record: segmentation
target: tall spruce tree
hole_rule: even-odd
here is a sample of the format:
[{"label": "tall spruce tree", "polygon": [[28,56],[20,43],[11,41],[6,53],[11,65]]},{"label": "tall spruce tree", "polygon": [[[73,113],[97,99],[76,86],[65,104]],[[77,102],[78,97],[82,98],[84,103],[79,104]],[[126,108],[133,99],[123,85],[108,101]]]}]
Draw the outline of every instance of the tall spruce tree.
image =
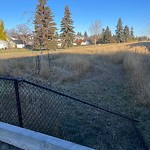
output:
[{"label": "tall spruce tree", "polygon": [[69,9],[68,5],[65,6],[64,17],[62,18],[61,25],[61,34],[60,34],[62,41],[62,48],[65,48],[73,46],[74,36],[75,36],[74,33],[75,35],[73,24],[73,22],[71,18],[71,13]]},{"label": "tall spruce tree", "polygon": [[101,37],[103,37],[103,36],[105,32],[105,28],[102,29]]},{"label": "tall spruce tree", "polygon": [[86,31],[84,33],[84,37],[88,37],[88,35]]},{"label": "tall spruce tree", "polygon": [[134,40],[134,31],[132,30],[134,30],[132,26],[131,28],[130,35],[132,40]]},{"label": "tall spruce tree", "polygon": [[106,29],[103,34],[103,43],[105,44],[113,42],[112,41],[112,35],[110,30],[108,26],[107,25]]},{"label": "tall spruce tree", "polygon": [[86,31],[84,33],[84,40],[87,40],[88,39],[88,35]]},{"label": "tall spruce tree", "polygon": [[59,32],[55,32],[55,38],[58,40],[60,37],[58,33]]},{"label": "tall spruce tree", "polygon": [[5,29],[4,28],[4,23],[1,19],[0,21],[0,38],[1,40],[5,40],[5,42],[7,38]]},{"label": "tall spruce tree", "polygon": [[128,42],[130,38],[130,31],[128,26],[126,25],[124,28],[124,38],[125,42]]},{"label": "tall spruce tree", "polygon": [[124,42],[124,33],[122,24],[122,20],[123,19],[119,18],[116,28],[116,40],[119,44],[120,43]]},{"label": "tall spruce tree", "polygon": [[47,5],[46,7],[47,0],[37,0],[38,2],[37,6],[36,7],[35,17],[34,24],[35,31],[34,32],[34,48],[37,49],[55,49],[56,47],[55,33],[57,28],[55,27],[56,25],[53,19],[54,16],[53,15],[50,8]]},{"label": "tall spruce tree", "polygon": [[105,43],[104,39],[105,33],[105,28],[103,28],[102,31],[101,36],[98,42],[99,43],[104,44]]},{"label": "tall spruce tree", "polygon": [[79,32],[77,33],[77,37],[78,37],[82,38],[83,36],[81,32]]}]

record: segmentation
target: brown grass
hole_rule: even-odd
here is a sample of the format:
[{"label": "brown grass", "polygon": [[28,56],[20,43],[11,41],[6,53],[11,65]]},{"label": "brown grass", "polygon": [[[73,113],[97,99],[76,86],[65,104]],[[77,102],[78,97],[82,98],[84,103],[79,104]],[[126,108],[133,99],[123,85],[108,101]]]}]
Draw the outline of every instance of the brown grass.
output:
[{"label": "brown grass", "polygon": [[125,71],[129,74],[131,80],[132,86],[136,94],[137,99],[137,103],[139,103],[145,105],[150,105],[150,72],[148,70],[150,69],[148,69],[150,65],[150,60],[149,62],[148,54],[146,55],[141,55],[138,53],[127,53],[125,58],[123,62],[123,67]]},{"label": "brown grass", "polygon": [[[47,51],[43,53],[40,64],[41,66],[40,75],[35,75],[37,73],[36,68],[36,60],[35,56],[39,55],[41,53],[38,51],[33,51],[22,49],[23,50],[16,49],[5,51],[7,50],[0,51],[0,75],[9,75],[17,77],[20,76],[31,76],[33,75],[38,78],[47,79],[58,83],[78,80],[90,71],[91,63],[99,60],[98,56],[101,55],[105,56],[109,56],[111,61],[115,63],[123,64],[123,68],[130,76],[133,88],[137,95],[139,102],[147,104],[149,103],[150,95],[149,71],[148,69],[150,64],[148,57],[146,62],[144,62],[146,56],[149,57],[148,49],[144,45],[140,46],[132,46],[125,44],[109,44],[107,45],[90,46],[80,47],[76,47],[68,49],[63,50],[59,50],[50,52],[50,67],[48,62]],[[25,56],[27,58],[20,59]]]},{"label": "brown grass", "polygon": [[[123,68],[127,73],[130,77],[132,84],[134,90],[137,96],[137,102],[146,105],[150,105],[150,85],[149,68],[148,70],[150,64],[149,60],[149,52],[145,46],[132,46],[124,44],[110,44],[106,45],[89,46],[81,47],[76,47],[68,49],[62,50],[52,51],[50,54],[50,67],[48,62],[47,51],[44,52],[41,58],[41,63],[40,61],[41,66],[39,75],[37,75],[36,66],[36,60],[35,56],[39,55],[40,52],[33,52],[25,49],[21,50],[16,49],[5,51],[7,50],[0,51],[0,75],[9,75],[17,77],[28,76],[33,76],[37,78],[41,78],[41,79],[53,81],[53,83],[59,83],[78,80],[89,72],[91,67],[92,62],[98,61],[99,56],[108,56],[113,63],[117,63],[122,64]],[[20,59],[25,56],[27,58]]]}]

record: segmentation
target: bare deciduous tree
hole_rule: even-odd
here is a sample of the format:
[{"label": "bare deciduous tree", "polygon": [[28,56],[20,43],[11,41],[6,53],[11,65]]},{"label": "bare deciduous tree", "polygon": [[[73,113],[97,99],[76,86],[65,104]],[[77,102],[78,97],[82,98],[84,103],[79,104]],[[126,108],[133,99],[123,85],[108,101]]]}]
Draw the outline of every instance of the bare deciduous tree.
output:
[{"label": "bare deciduous tree", "polygon": [[92,36],[94,36],[94,40],[95,46],[98,38],[99,35],[100,37],[101,29],[101,24],[100,20],[96,20],[93,22],[92,23],[89,29],[89,30]]},{"label": "bare deciduous tree", "polygon": [[24,24],[20,24],[15,27],[17,28],[13,28],[11,29],[7,32],[8,36],[18,39],[22,40],[26,45],[28,39],[32,36],[32,32],[28,25]]},{"label": "bare deciduous tree", "polygon": [[10,37],[17,37],[18,34],[16,28],[12,28],[9,30],[7,30],[7,35]]},{"label": "bare deciduous tree", "polygon": [[150,17],[146,17],[144,20],[145,24],[145,28],[142,30],[142,34],[145,36],[150,37]]},{"label": "bare deciduous tree", "polygon": [[27,43],[28,38],[30,37],[32,32],[31,31],[29,27],[25,24],[19,24],[21,25],[17,25],[17,28],[18,34],[21,40],[25,42],[23,43]]}]

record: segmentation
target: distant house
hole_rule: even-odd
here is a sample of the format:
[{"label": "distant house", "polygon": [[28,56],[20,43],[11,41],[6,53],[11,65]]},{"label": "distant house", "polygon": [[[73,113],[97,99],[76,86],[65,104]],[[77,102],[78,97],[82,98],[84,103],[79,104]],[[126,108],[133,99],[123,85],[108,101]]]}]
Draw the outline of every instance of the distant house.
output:
[{"label": "distant house", "polygon": [[8,37],[9,44],[9,48],[26,48],[24,47],[28,48],[32,48],[33,46],[33,38],[31,35],[28,39],[24,40],[19,37]]},{"label": "distant house", "polygon": [[62,44],[62,40],[61,39],[57,39],[57,44],[58,48],[61,48]]},{"label": "distant house", "polygon": [[80,44],[83,45],[91,45],[91,42],[88,40],[84,41]]},{"label": "distant house", "polygon": [[25,47],[29,49],[32,49],[34,44],[34,42],[33,35],[29,34],[28,37],[25,42]]},{"label": "distant house", "polygon": [[11,48],[24,48],[25,46],[22,40],[18,40],[17,38],[12,37],[8,37],[8,42],[9,40],[8,44],[9,42],[8,47]]},{"label": "distant house", "polygon": [[9,48],[16,48],[16,46],[15,42],[11,41],[9,41]]},{"label": "distant house", "polygon": [[0,49],[7,49],[8,47],[8,42],[3,40],[0,40]]},{"label": "distant house", "polygon": [[77,46],[77,43],[75,42],[72,43],[74,44],[72,45]]},{"label": "distant house", "polygon": [[24,48],[25,46],[24,42],[21,40],[15,40],[13,41],[16,45],[16,48]]}]

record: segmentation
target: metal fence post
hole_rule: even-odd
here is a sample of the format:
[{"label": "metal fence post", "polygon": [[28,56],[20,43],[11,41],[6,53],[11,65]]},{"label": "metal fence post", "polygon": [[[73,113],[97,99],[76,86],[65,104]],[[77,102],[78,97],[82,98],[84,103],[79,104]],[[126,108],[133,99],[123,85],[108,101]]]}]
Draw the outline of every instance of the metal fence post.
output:
[{"label": "metal fence post", "polygon": [[21,109],[21,105],[20,101],[19,92],[18,80],[16,78],[14,81],[15,93],[16,97],[16,101],[17,107],[16,105],[17,109],[18,115],[19,126],[22,127],[23,127],[22,113]]},{"label": "metal fence post", "polygon": [[38,75],[40,72],[40,68],[41,70],[40,66],[41,68],[40,63],[40,57],[38,56],[36,56],[36,70]]}]

